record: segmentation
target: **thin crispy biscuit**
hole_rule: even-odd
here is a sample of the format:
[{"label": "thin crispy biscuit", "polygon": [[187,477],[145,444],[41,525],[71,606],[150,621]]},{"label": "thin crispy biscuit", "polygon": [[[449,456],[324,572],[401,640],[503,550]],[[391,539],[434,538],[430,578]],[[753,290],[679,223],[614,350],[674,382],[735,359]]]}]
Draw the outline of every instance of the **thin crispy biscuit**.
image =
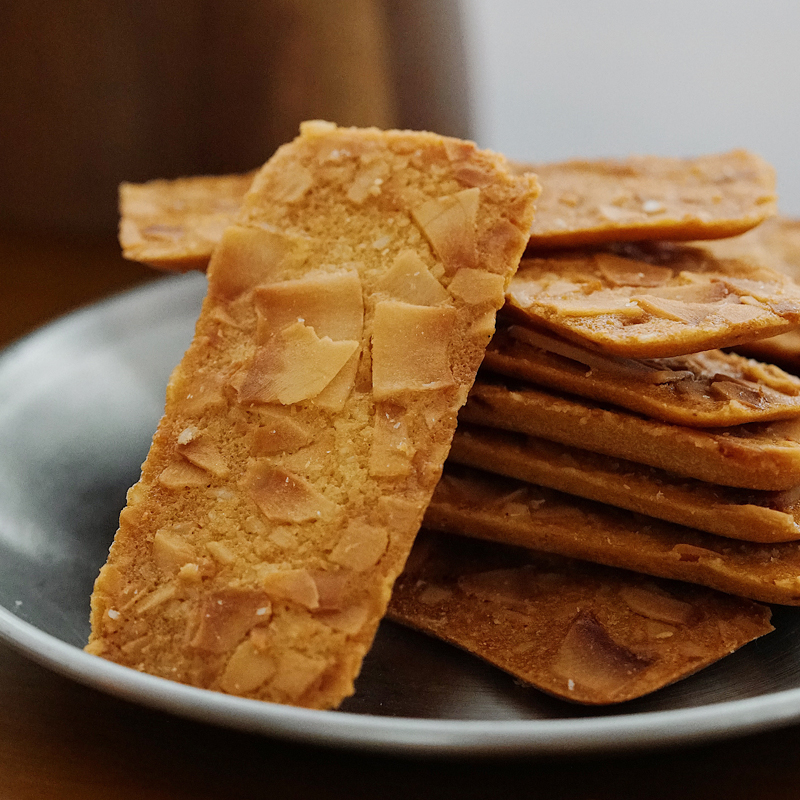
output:
[{"label": "thin crispy biscuit", "polygon": [[800,606],[800,542],[765,544],[737,541],[651,518],[511,479],[452,465],[446,469],[425,515],[425,526],[432,529],[521,546],[661,577],[686,581],[762,602]]},{"label": "thin crispy biscuit", "polygon": [[[109,557],[94,586],[89,652],[165,678],[241,696],[318,708],[334,707],[349,694],[441,472],[460,408],[477,371],[508,281],[524,248],[538,186],[532,178],[512,176],[501,156],[477,150],[473,144],[424,133],[337,128],[327,122],[304,123],[299,138],[278,150],[256,177],[236,225],[227,229],[208,269],[209,288],[190,348],[170,379],[165,412],[137,484],[131,489]],[[481,188],[462,179],[481,176]]]},{"label": "thin crispy biscuit", "polygon": [[245,194],[251,185],[255,172],[241,175],[187,177],[171,180],[155,180],[141,184],[123,182],[119,188],[120,225],[119,239],[125,259],[142,262],[159,269],[182,272],[205,269],[215,247],[221,239],[223,231],[235,221]]},{"label": "thin crispy biscuit", "polygon": [[[755,155],[741,151],[689,159],[635,157],[622,161],[576,161],[537,165],[513,165],[518,172],[540,169],[547,178],[530,235],[533,246],[570,246],[611,241],[712,239],[744,232],[775,212],[775,176],[771,167]],[[241,176],[216,176],[122,185],[122,223],[120,233],[124,256],[165,270],[204,269],[220,236],[223,215],[232,224],[253,174]],[[226,199],[218,204],[216,195]]]},{"label": "thin crispy biscuit", "polygon": [[767,266],[800,282],[800,220],[778,215],[767,220],[744,234],[711,242],[704,242],[702,246],[710,250],[719,259],[742,259]]},{"label": "thin crispy biscuit", "polygon": [[493,371],[598,401],[611,403],[662,421],[692,427],[724,427],[746,423],[795,418],[800,414],[800,380],[776,367],[717,350],[674,358],[639,360],[605,356],[554,336],[522,326],[500,326],[485,354],[484,365]]},{"label": "thin crispy biscuit", "polygon": [[461,423],[453,440],[449,461],[548,487],[559,491],[731,538],[755,542],[782,542],[800,540],[800,495],[796,486],[786,492],[748,492],[679,477],[657,469],[537,438]]},{"label": "thin crispy biscuit", "polygon": [[531,234],[531,244],[540,247],[567,247],[613,241],[713,239],[741,234],[776,212],[775,174],[773,168],[758,156],[743,150],[686,159],[645,156],[634,156],[621,160],[577,160],[551,164],[517,165],[517,169],[538,172],[543,188]]},{"label": "thin crispy biscuit", "polygon": [[[744,235],[708,244],[713,252],[720,258],[738,258],[764,264],[800,283],[800,220],[778,216],[768,220]],[[740,344],[735,349],[743,355],[776,364],[795,374],[800,374],[800,331],[795,330],[774,337]]]},{"label": "thin crispy biscuit", "polygon": [[757,490],[784,491],[800,485],[800,419],[735,426],[717,429],[699,429],[665,423],[612,407],[605,407],[586,399],[559,395],[531,385],[492,375],[484,371],[478,378],[459,417],[460,422],[470,422],[530,435],[647,465],[710,483]]},{"label": "thin crispy biscuit", "polygon": [[772,363],[793,374],[800,375],[800,330],[796,330],[766,339],[739,345],[733,350],[744,356],[757,359],[768,363]]},{"label": "thin crispy biscuit", "polygon": [[507,294],[507,306],[522,323],[546,327],[563,337],[605,353],[630,358],[669,357],[740,344],[786,332],[800,323],[800,289],[789,277],[747,260],[716,259],[711,252],[698,247],[664,244],[612,246],[603,249],[559,251],[546,257],[524,258]]},{"label": "thin crispy biscuit", "polygon": [[403,574],[395,585],[387,616],[467,650],[541,690],[569,701],[597,706],[638,698],[695,672],[771,630],[769,607],[688,584],[659,580],[628,572],[525,550],[422,531]]}]

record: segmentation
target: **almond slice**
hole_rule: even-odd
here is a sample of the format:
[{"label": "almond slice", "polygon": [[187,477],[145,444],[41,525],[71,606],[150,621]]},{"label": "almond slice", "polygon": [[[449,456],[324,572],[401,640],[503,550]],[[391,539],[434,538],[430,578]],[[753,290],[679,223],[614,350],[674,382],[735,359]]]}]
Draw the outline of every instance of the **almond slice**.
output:
[{"label": "almond slice", "polygon": [[277,411],[266,409],[261,412],[259,419],[261,424],[254,432],[250,450],[250,454],[255,457],[294,452],[308,445],[313,439],[313,434],[310,428],[291,417]]},{"label": "almond slice", "polygon": [[198,467],[209,472],[216,477],[226,477],[230,471],[225,459],[217,446],[205,436],[184,442],[178,441],[177,450],[188,461]]},{"label": "almond slice", "polygon": [[210,295],[215,299],[225,302],[234,300],[255,285],[273,281],[282,276],[285,271],[304,262],[308,254],[308,243],[299,237],[293,237],[281,232],[259,228],[231,226],[224,233],[219,245],[214,270],[209,273],[210,283]]},{"label": "almond slice", "polygon": [[327,387],[360,347],[360,341],[334,341],[327,337],[320,338],[312,328],[299,320],[274,335],[257,350],[255,357],[241,384],[237,389],[239,402],[244,404],[263,403],[279,403],[287,405],[315,398]]},{"label": "almond slice", "polygon": [[361,339],[363,324],[363,310],[362,287],[358,272],[354,270],[344,270],[331,273],[323,273],[256,287],[254,294],[254,304],[259,317],[258,333],[260,341],[265,342],[277,332],[299,321],[314,329],[318,337],[328,337],[335,341]]},{"label": "almond slice", "polygon": [[330,516],[337,508],[336,504],[329,500],[302,477],[263,461],[257,460],[252,463],[244,478],[244,484],[253,500],[267,519],[282,522],[305,522]]},{"label": "almond slice", "polygon": [[353,521],[348,526],[331,552],[329,558],[334,563],[357,572],[362,572],[376,565],[387,549],[389,538],[385,528],[372,525],[365,522]]},{"label": "almond slice", "polygon": [[372,341],[373,375],[373,389],[376,399],[382,400],[400,396],[407,392],[429,391],[454,385],[450,367],[448,347],[456,320],[456,310],[451,307],[430,307],[413,305],[396,301],[382,301],[376,305]]},{"label": "almond slice", "polygon": [[290,569],[266,572],[261,582],[264,589],[271,598],[291,601],[311,610],[319,608],[319,594],[316,582],[310,573],[305,569]]},{"label": "almond slice", "polygon": [[454,296],[471,305],[488,305],[496,309],[501,308],[504,302],[505,282],[504,278],[500,275],[462,267],[454,276],[448,287],[449,292]]},{"label": "almond slice", "polygon": [[431,306],[439,305],[448,299],[448,292],[433,275],[431,271],[422,259],[415,251],[407,249],[399,253],[394,260],[392,267],[381,279],[378,283],[379,290],[387,293],[393,299],[416,305]]},{"label": "almond slice", "polygon": [[269,622],[271,605],[268,597],[263,591],[248,589],[229,588],[208,595],[197,610],[198,629],[191,641],[192,647],[214,653],[223,653],[238,645],[245,636],[254,626]]},{"label": "almond slice", "polygon": [[430,200],[420,206],[413,208],[412,213],[441,260],[448,274],[453,274],[461,268],[476,268],[478,263],[476,231],[477,213],[480,201],[480,188],[474,187],[454,194]]}]

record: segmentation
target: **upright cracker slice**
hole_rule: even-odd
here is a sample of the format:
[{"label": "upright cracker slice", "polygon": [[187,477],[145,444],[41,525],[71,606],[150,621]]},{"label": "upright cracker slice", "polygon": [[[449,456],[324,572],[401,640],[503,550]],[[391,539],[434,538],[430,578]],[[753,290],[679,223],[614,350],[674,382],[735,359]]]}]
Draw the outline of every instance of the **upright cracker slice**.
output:
[{"label": "upright cracker slice", "polygon": [[665,359],[627,359],[601,354],[544,332],[523,326],[513,325],[499,328],[486,352],[484,363],[492,371],[598,401],[611,403],[665,422],[695,427],[721,427],[764,421],[796,418],[800,413],[800,379],[775,367],[718,350]]},{"label": "upright cracker slice", "polygon": [[235,222],[245,194],[251,185],[255,172],[240,175],[186,177],[172,180],[159,179],[140,184],[125,182],[119,186],[119,205],[120,215],[119,238],[123,256],[127,259],[142,262],[157,268],[174,271],[204,270],[225,229]]},{"label": "upright cracker slice", "polygon": [[495,429],[459,423],[448,461],[522,480],[574,495],[730,538],[754,542],[780,542],[800,540],[800,492],[794,487],[785,492],[749,492],[684,478],[630,461],[625,461],[533,437],[512,434]]},{"label": "upright cracker slice", "polygon": [[709,483],[758,490],[784,491],[800,485],[800,418],[768,423],[757,423],[710,429],[691,428],[662,422],[575,396],[570,397],[553,393],[532,385],[502,378],[484,372],[477,380],[459,417],[460,422],[470,422],[525,434],[658,468]]},{"label": "upright cracker slice", "polygon": [[708,249],[668,244],[616,245],[601,249],[560,251],[549,256],[524,259],[509,289],[507,307],[525,324],[544,326],[561,336],[605,353],[630,358],[670,357],[739,344],[785,332],[800,324],[800,288],[788,277],[749,260],[717,259]]},{"label": "upright cracker slice", "polygon": [[319,708],[334,707],[349,694],[441,472],[457,418],[494,327],[494,317],[526,241],[538,187],[534,178],[512,176],[501,156],[476,150],[473,144],[424,133],[337,128],[329,123],[306,123],[298,139],[280,149],[256,177],[237,224],[227,230],[209,268],[209,288],[191,346],[170,380],[165,413],[138,482],[130,491],[117,536],[94,588],[89,652],[165,678],[247,697]]},{"label": "upright cracker slice", "polygon": [[530,551],[422,531],[406,568],[395,586],[387,615],[392,619],[459,646],[541,690],[568,701],[596,705],[617,703],[645,695],[698,671],[772,629],[769,607],[685,583],[663,581],[628,572]]},{"label": "upright cracker slice", "polygon": [[531,233],[531,244],[536,247],[569,247],[614,241],[714,239],[736,235],[751,228],[776,212],[775,174],[773,168],[761,158],[744,150],[685,159],[648,156],[635,156],[618,160],[578,160],[538,165],[519,165],[519,169],[536,171],[544,187]]},{"label": "upright cracker slice", "polygon": [[448,465],[425,515],[425,526],[431,529],[520,546],[660,577],[690,582],[761,602],[800,606],[800,542],[756,543],[735,540],[658,520],[526,483],[455,465]]}]

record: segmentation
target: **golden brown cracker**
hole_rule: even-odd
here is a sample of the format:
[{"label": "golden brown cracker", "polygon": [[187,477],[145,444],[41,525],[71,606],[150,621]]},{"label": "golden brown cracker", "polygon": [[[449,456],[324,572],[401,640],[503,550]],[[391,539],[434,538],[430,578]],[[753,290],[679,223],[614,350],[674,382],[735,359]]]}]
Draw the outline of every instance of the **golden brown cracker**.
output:
[{"label": "golden brown cracker", "polygon": [[432,529],[521,546],[670,579],[682,580],[766,603],[800,605],[800,542],[762,544],[734,540],[647,517],[511,479],[453,465],[447,468],[425,515],[425,526]]},{"label": "golden brown cracker", "polygon": [[607,354],[631,358],[669,357],[735,345],[783,333],[800,324],[800,289],[789,277],[747,260],[719,259],[703,248],[660,243],[647,245],[613,245],[603,249],[559,251],[546,257],[524,258],[507,294],[507,309],[524,324],[543,326],[565,338]]},{"label": "golden brown cracker", "polygon": [[730,488],[679,477],[657,469],[537,438],[461,423],[457,430],[449,456],[449,461],[521,480],[574,495],[730,538],[756,542],[782,542],[800,540],[800,493],[796,486],[785,492],[756,492]]},{"label": "golden brown cracker", "polygon": [[[738,258],[764,264],[788,276],[796,282],[800,282],[800,220],[777,215],[743,235],[707,244],[719,258]],[[800,331],[795,330],[769,338],[739,344],[735,350],[741,354],[777,365],[795,374],[800,374]]]},{"label": "golden brown cracker", "polygon": [[766,220],[754,228],[738,236],[702,243],[703,247],[709,249],[718,259],[740,259],[765,265],[800,282],[800,220],[779,214]]},{"label": "golden brown cracker", "polygon": [[225,229],[235,222],[244,196],[251,185],[255,172],[241,175],[199,176],[167,180],[161,179],[139,184],[125,181],[119,188],[120,225],[119,238],[123,256],[127,259],[142,262],[159,269],[182,272],[205,269],[214,249],[219,242]]},{"label": "golden brown cracker", "polygon": [[653,692],[701,669],[771,630],[769,607],[688,584],[655,579],[625,571],[516,548],[421,531],[403,574],[395,585],[388,612],[390,618],[461,647],[543,691],[571,702],[599,705],[621,702]]},{"label": "golden brown cracker", "polygon": [[721,427],[797,417],[800,412],[800,380],[776,367],[717,350],[665,359],[626,359],[601,354],[541,331],[518,325],[501,325],[486,352],[484,363],[487,368],[502,374],[602,402],[607,402],[662,421],[692,427]]},{"label": "golden brown cracker", "polygon": [[[540,170],[544,186],[531,232],[532,247],[559,247],[627,240],[670,240],[709,239],[740,234],[775,212],[775,181],[773,169],[758,157],[742,150],[687,159],[648,156],[617,160],[572,161],[535,165],[513,165],[519,172]],[[232,224],[253,173],[241,176],[216,176],[122,185],[121,198],[122,221],[121,239],[125,256],[165,270],[204,269],[227,219]],[[141,199],[142,205],[127,201]]]},{"label": "golden brown cracker", "polygon": [[700,429],[666,423],[582,398],[549,392],[533,385],[494,375],[484,371],[473,386],[467,403],[459,414],[459,420],[540,437],[567,445],[647,465],[710,483],[759,490],[783,491],[800,485],[800,418],[783,421],[737,425],[726,428]]},{"label": "golden brown cracker", "polygon": [[634,156],[624,159],[575,160],[548,164],[518,165],[519,170],[532,170],[538,174],[543,187],[531,233],[531,245],[541,247],[567,247],[613,241],[713,239],[741,234],[776,212],[775,174],[773,168],[758,156],[743,150],[689,158]]},{"label": "golden brown cracker", "polygon": [[538,187],[533,178],[513,176],[500,156],[476,149],[474,144],[424,133],[339,128],[327,122],[305,123],[297,140],[279,149],[255,178],[236,226],[228,227],[208,269],[209,288],[191,346],[169,381],[165,411],[138,482],[130,491],[116,538],[93,591],[90,652],[158,676],[242,696],[318,708],[334,707],[349,694],[436,484],[463,404],[492,332],[505,287],[524,249]]}]

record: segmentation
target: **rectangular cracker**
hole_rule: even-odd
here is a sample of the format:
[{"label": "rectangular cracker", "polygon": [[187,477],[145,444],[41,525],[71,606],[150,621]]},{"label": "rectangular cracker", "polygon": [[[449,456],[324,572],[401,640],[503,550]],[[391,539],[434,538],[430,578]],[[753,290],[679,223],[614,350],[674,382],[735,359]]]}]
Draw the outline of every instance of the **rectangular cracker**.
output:
[{"label": "rectangular cracker", "polygon": [[328,122],[305,123],[297,140],[280,148],[255,178],[236,225],[227,229],[208,269],[209,286],[192,343],[169,383],[165,411],[137,484],[130,491],[109,557],[94,586],[89,652],[154,675],[246,697],[317,708],[333,708],[349,694],[441,472],[460,408],[475,377],[508,281],[524,248],[538,188],[534,178],[513,176],[501,156],[477,150],[473,144],[426,133],[337,128]]},{"label": "rectangular cracker", "polygon": [[615,241],[716,239],[743,233],[776,212],[775,172],[771,166],[757,155],[743,150],[734,151],[689,158],[634,156],[623,159],[577,160],[546,164],[519,164],[515,168],[537,172],[543,187],[531,233],[531,245],[538,247],[566,247]]},{"label": "rectangular cracker", "polygon": [[555,336],[526,326],[501,324],[486,353],[484,363],[487,368],[501,374],[602,402],[607,402],[661,421],[691,427],[726,427],[748,423],[797,418],[800,413],[800,379],[776,367],[717,350],[666,359],[626,359],[601,354]]},{"label": "rectangular cracker", "polygon": [[454,438],[448,461],[521,480],[574,495],[730,538],[763,543],[800,540],[800,492],[796,486],[785,492],[766,492],[744,491],[680,477],[657,469],[537,438],[461,422]]},{"label": "rectangular cracker", "polygon": [[530,435],[654,467],[709,483],[756,490],[783,491],[800,485],[800,417],[790,420],[708,429],[692,428],[662,422],[575,396],[560,395],[532,385],[495,375],[484,370],[478,377],[458,420]]},{"label": "rectangular cracker", "polygon": [[[668,240],[711,239],[740,234],[775,213],[775,177],[773,168],[756,155],[741,150],[686,159],[645,156],[620,160],[572,161],[533,165],[513,164],[515,171],[540,171],[544,185],[531,231],[532,247],[559,247],[627,240]],[[122,183],[120,194],[121,225],[120,238],[124,257],[167,270],[204,269],[223,230],[225,217],[231,225],[254,174],[207,176],[169,181],[159,180],[141,184]]]},{"label": "rectangular cracker", "polygon": [[388,612],[389,618],[467,650],[544,692],[572,702],[603,706],[641,697],[698,671],[772,629],[769,608],[751,601],[683,583],[660,580],[629,572],[522,549],[421,531],[405,570],[395,585]]},{"label": "rectangular cracker", "polygon": [[546,328],[565,338],[604,353],[630,358],[661,358],[732,346],[786,332],[800,324],[800,288],[788,277],[750,259],[719,259],[709,249],[669,244],[627,244],[598,249],[568,250],[523,260],[507,294],[507,306],[522,323]]},{"label": "rectangular cracker", "polygon": [[694,583],[761,602],[800,606],[800,542],[764,544],[738,541],[647,517],[522,482],[455,465],[448,465],[425,515],[425,526],[431,529],[521,546],[651,575]]}]

